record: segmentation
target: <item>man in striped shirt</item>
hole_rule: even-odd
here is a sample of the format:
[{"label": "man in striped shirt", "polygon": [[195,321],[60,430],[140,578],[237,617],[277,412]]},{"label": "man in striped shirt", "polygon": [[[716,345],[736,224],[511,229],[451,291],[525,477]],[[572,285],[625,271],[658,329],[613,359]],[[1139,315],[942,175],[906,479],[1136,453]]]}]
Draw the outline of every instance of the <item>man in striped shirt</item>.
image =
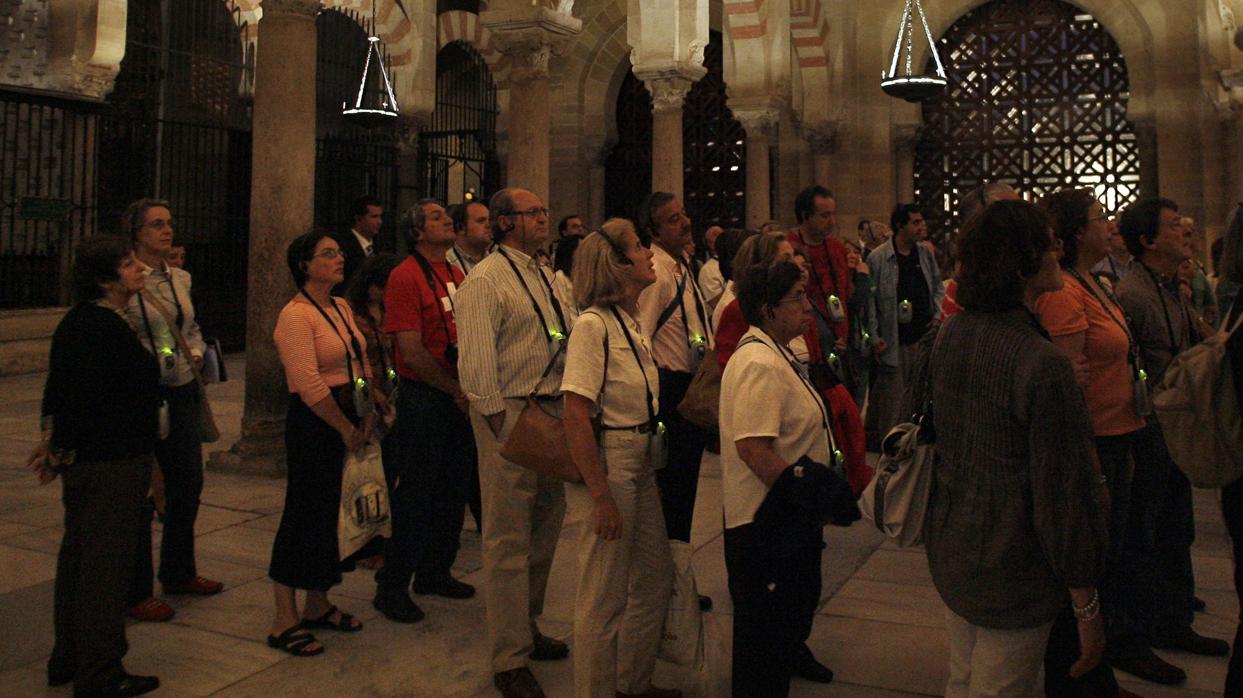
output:
[{"label": "man in striped shirt", "polygon": [[569,654],[566,644],[541,635],[534,621],[542,611],[549,572],[565,509],[564,488],[560,480],[544,477],[502,458],[499,451],[523,408],[526,395],[534,392],[550,411],[560,408],[555,399],[562,377],[564,353],[559,356],[545,378],[540,378],[571,330],[574,314],[572,299],[557,298],[550,279],[533,256],[548,237],[548,212],[537,195],[522,189],[502,189],[490,199],[496,249],[471,270],[457,296],[457,320],[461,347],[459,362],[460,381],[470,404],[470,416],[478,450],[484,519],[483,538],[484,594],[495,686],[508,698],[545,696],[528,667],[528,660],[562,659]]}]

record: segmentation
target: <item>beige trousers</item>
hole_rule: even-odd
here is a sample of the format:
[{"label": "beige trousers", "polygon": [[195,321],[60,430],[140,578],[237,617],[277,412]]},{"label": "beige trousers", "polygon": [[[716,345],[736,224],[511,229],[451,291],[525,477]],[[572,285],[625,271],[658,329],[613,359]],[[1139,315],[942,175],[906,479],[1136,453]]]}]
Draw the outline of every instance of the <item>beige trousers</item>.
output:
[{"label": "beige trousers", "polygon": [[608,542],[594,532],[594,502],[585,483],[566,485],[566,498],[573,519],[582,522],[578,543],[578,582],[574,618],[574,694],[579,698],[613,698],[616,692],[641,695],[650,688],[667,607],[672,588],[674,570],[655,476],[649,458],[649,435],[608,430],[601,434],[601,457],[613,498],[622,516],[621,538]]},{"label": "beige trousers", "polygon": [[535,620],[542,612],[549,573],[565,511],[564,485],[560,480],[537,476],[534,472],[503,459],[499,452],[500,446],[510,433],[525,402],[507,399],[505,422],[499,439],[494,437],[483,416],[472,408],[470,414],[478,452],[483,519],[482,554],[484,577],[484,596],[493,670],[497,673],[527,666],[536,628]]},{"label": "beige trousers", "polygon": [[1044,657],[1052,622],[1033,628],[1006,630],[991,629],[974,625],[947,609],[946,616],[950,654],[949,679],[945,694],[946,698],[1005,698],[1036,697],[1045,695],[1041,678]]},{"label": "beige trousers", "polygon": [[869,394],[865,425],[866,431],[878,433],[881,439],[896,425],[910,420],[912,414],[902,414],[902,406],[905,400],[905,393],[911,389],[910,381],[915,361],[918,356],[918,343],[899,347],[899,367],[892,367],[882,364],[878,366],[876,382]]}]

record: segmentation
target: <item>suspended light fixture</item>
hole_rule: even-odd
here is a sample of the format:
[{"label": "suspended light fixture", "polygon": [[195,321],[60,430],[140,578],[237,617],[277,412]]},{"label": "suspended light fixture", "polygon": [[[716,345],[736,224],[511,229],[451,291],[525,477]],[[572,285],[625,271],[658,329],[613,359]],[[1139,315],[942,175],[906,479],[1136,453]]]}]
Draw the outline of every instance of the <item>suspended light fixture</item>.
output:
[{"label": "suspended light fixture", "polygon": [[[926,19],[920,0],[905,0],[905,6],[890,66],[888,71],[882,71],[881,88],[891,96],[901,98],[909,102],[917,103],[939,96],[947,86],[947,77]],[[912,68],[913,41],[915,18],[917,12],[919,17],[935,67],[935,73],[915,75]],[[899,73],[899,62],[905,52],[904,72]]]},{"label": "suspended light fixture", "polygon": [[[381,46],[381,41],[376,34],[376,6],[379,0],[372,0],[372,14],[367,53],[357,94],[352,105],[348,101],[343,103],[342,115],[345,120],[369,128],[373,128],[396,123],[399,113],[399,108]],[[406,9],[396,0],[404,15]]]}]

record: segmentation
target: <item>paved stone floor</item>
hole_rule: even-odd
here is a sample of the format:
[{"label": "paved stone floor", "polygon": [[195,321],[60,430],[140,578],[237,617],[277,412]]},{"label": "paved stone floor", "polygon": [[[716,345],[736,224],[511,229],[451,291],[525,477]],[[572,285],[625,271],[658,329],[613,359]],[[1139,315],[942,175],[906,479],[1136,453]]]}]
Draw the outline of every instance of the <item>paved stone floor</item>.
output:
[{"label": "paved stone floor", "polygon": [[[128,669],[161,676],[164,696],[362,696],[470,697],[493,695],[485,652],[482,601],[420,600],[429,618],[410,627],[379,619],[370,602],[373,586],[369,572],[353,572],[333,594],[332,600],[367,623],[357,635],[321,634],[328,651],[316,659],[294,659],[264,645],[273,601],[265,569],[283,501],[282,480],[208,473],[198,525],[197,549],[201,573],[224,581],[227,591],[212,598],[171,600],[178,613],[170,623],[130,625]],[[827,528],[823,597],[810,644],[838,678],[828,688],[796,680],[791,694],[798,696],[888,697],[940,694],[946,677],[946,644],[942,605],[931,584],[923,551],[898,549],[859,523],[849,529]],[[69,695],[69,689],[46,689],[44,666],[52,645],[51,602],[55,557],[61,535],[62,513],[59,486],[39,487],[22,466],[35,441],[42,374],[0,379],[0,696]],[[706,667],[690,676],[661,665],[657,683],[681,686],[690,696],[727,696],[731,615],[722,554],[719,471],[703,473],[693,543],[697,551],[693,561],[701,591],[715,598],[715,611],[706,615]],[[1198,615],[1196,626],[1203,633],[1232,639],[1239,609],[1231,585],[1229,549],[1213,492],[1196,492],[1198,539],[1194,552],[1199,595],[1208,601],[1208,613]],[[567,521],[557,552],[543,625],[545,632],[563,638],[569,635],[572,606],[574,543],[579,522]],[[1220,696],[1227,661],[1170,653],[1166,657],[1189,670],[1185,687],[1165,689],[1120,676],[1127,687],[1145,696]],[[232,381],[209,389],[225,437],[209,449],[226,448],[237,437],[243,390],[241,357],[231,358]],[[570,662],[540,663],[533,668],[551,698],[571,696]],[[467,529],[456,571],[465,581],[481,584],[479,536]]]}]

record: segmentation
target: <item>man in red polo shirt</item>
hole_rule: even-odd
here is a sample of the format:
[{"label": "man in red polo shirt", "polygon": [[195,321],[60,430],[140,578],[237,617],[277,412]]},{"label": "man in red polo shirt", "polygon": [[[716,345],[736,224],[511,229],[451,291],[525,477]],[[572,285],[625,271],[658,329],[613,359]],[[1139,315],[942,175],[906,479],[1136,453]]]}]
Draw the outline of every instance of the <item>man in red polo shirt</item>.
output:
[{"label": "man in red polo shirt", "polygon": [[[791,244],[803,251],[809,261],[807,294],[813,308],[813,318],[826,359],[831,353],[840,359],[845,374],[845,352],[849,335],[847,307],[852,291],[852,271],[847,264],[845,245],[831,236],[836,226],[836,203],[832,193],[821,185],[812,185],[801,191],[795,199],[795,216],[800,226],[788,234]],[[842,375],[842,380],[853,394],[852,376]]]},{"label": "man in red polo shirt", "polygon": [[464,275],[445,259],[456,238],[452,220],[437,201],[424,198],[408,211],[403,220],[413,251],[390,275],[385,292],[385,332],[395,336],[396,368],[401,377],[397,403],[396,484],[392,492],[392,536],[385,547],[385,566],[376,573],[377,590],[373,605],[392,621],[410,623],[423,619],[423,612],[408,596],[412,576],[415,592],[459,599],[473,597],[474,587],[451,578],[450,571],[458,550],[470,469],[474,467],[474,436],[466,416],[466,399],[457,379],[457,330],[454,318],[454,297]]}]

